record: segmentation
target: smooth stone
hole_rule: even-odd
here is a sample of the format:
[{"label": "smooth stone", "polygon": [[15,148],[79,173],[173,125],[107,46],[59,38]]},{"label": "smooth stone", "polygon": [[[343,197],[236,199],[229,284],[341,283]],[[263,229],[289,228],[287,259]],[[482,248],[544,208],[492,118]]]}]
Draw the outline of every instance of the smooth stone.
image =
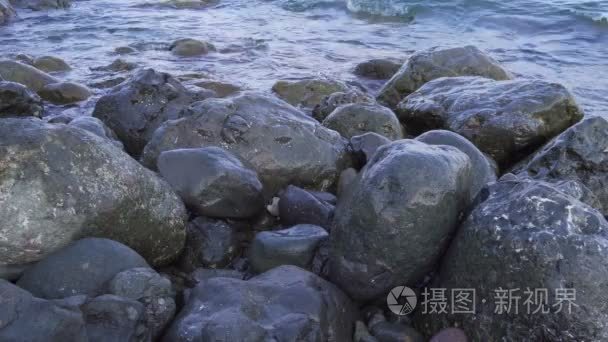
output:
[{"label": "smooth stone", "polygon": [[61,82],[57,83],[54,83],[44,86],[38,93],[40,97],[54,104],[61,105],[76,103],[87,100],[92,95],[90,90],[86,87],[77,83],[67,82]]},{"label": "smooth stone", "polygon": [[203,217],[198,217],[189,223],[187,231],[186,245],[179,262],[180,269],[186,272],[191,272],[198,268],[221,268],[227,266],[239,252],[239,243],[236,230],[232,225],[227,222]]},{"label": "smooth stone", "polygon": [[214,91],[218,97],[222,98],[230,96],[235,94],[242,90],[241,87],[230,83],[214,80],[204,80],[194,83],[196,86]]},{"label": "smooth stone", "polygon": [[316,79],[307,79],[294,81],[280,80],[273,85],[272,90],[277,96],[293,106],[311,109],[320,104],[325,97],[334,93],[347,91],[350,88],[344,83],[339,81],[321,78]]},{"label": "smooth stone", "polygon": [[387,138],[379,134],[373,132],[369,132],[361,135],[354,136],[350,138],[350,146],[355,157],[359,164],[361,168],[370,160],[371,160],[374,154],[380,147],[390,143],[392,141]]},{"label": "smooth stone", "polygon": [[191,277],[193,278],[196,283],[201,283],[213,278],[232,278],[241,280],[244,279],[244,274],[239,271],[231,269],[216,269],[198,268],[191,273]]},{"label": "smooth stone", "polygon": [[36,92],[42,90],[46,85],[59,82],[59,80],[48,74],[29,65],[14,61],[8,60],[0,60],[0,75],[4,80],[23,84]]},{"label": "smooth stone", "polygon": [[399,62],[391,59],[372,59],[360,63],[355,66],[353,73],[358,76],[378,80],[387,80],[397,73],[402,66],[403,62]]},{"label": "smooth stone", "polygon": [[129,46],[122,46],[114,49],[114,53],[121,55],[130,54],[136,53],[138,51],[134,48]]},{"label": "smooth stone", "polygon": [[34,11],[38,11],[52,9],[68,9],[71,5],[71,0],[10,0],[14,5],[15,7],[22,8],[26,8]]},{"label": "smooth stone", "polygon": [[108,127],[100,120],[94,117],[88,116],[79,116],[67,122],[69,126],[71,126],[86,130],[102,138],[106,139],[119,148],[123,150],[123,145],[118,139],[114,132]]},{"label": "smooth stone", "polygon": [[337,108],[343,105],[357,103],[372,104],[376,102],[373,97],[356,89],[352,89],[352,90],[337,92],[324,97],[320,103],[314,107],[312,114],[314,118],[321,122]]},{"label": "smooth stone", "polygon": [[62,59],[58,57],[50,56],[41,56],[33,60],[32,65],[36,68],[45,72],[62,72],[71,70],[71,67]]},{"label": "smooth stone", "polygon": [[92,299],[81,307],[86,323],[86,329],[88,340],[92,342],[115,341],[144,341],[149,339],[149,332],[145,325],[145,312],[142,304],[136,301],[112,295],[103,295]]},{"label": "smooth stone", "polygon": [[196,56],[205,55],[212,51],[216,50],[214,46],[210,43],[189,38],[181,39],[175,41],[170,45],[169,50],[174,54],[183,57],[191,57]]},{"label": "smooth stone", "polygon": [[314,194],[296,186],[290,185],[280,194],[278,205],[278,213],[282,224],[286,226],[293,226],[299,224],[309,224],[319,226],[330,230],[332,222],[334,209],[334,205],[328,203],[316,197]]},{"label": "smooth stone", "polygon": [[39,96],[25,86],[14,82],[0,81],[0,118],[11,117],[17,117],[28,116],[41,117],[44,111],[44,107],[42,101]]},{"label": "smooth stone", "polygon": [[400,122],[393,111],[385,107],[375,104],[348,104],[339,107],[323,120],[322,124],[326,127],[334,130],[340,133],[344,138],[349,139],[355,136],[370,132],[376,133],[386,137],[390,140],[396,140],[404,138]]}]

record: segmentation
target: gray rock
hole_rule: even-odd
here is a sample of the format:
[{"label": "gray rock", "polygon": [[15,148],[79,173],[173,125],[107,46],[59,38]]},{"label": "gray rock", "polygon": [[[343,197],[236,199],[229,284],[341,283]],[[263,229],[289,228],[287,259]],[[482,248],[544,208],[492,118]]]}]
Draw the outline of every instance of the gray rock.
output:
[{"label": "gray rock", "polygon": [[447,145],[455,147],[469,156],[472,166],[473,182],[469,192],[472,200],[486,184],[496,181],[497,171],[497,166],[493,160],[484,154],[473,144],[465,138],[455,133],[444,130],[434,130],[425,133],[417,137],[416,140],[433,145]]},{"label": "gray rock", "polygon": [[168,74],[157,72],[151,68],[139,71],[127,81],[113,88],[110,92],[99,99],[92,115],[100,119],[113,130],[124,144],[127,151],[133,155],[139,155],[154,132],[162,123],[168,120],[177,118],[180,111],[194,101],[193,94],[189,91],[178,81]]},{"label": "gray rock", "polygon": [[398,72],[401,66],[404,63],[389,59],[372,59],[367,61],[362,62],[356,65],[353,72],[355,75],[367,78],[381,80],[385,80],[389,79]]},{"label": "gray rock", "polygon": [[443,77],[470,76],[480,76],[496,80],[506,80],[511,78],[509,72],[505,70],[492,58],[473,46],[467,46],[448,49],[433,48],[428,50],[420,51],[412,55],[393,77],[383,86],[378,95],[378,101],[394,109],[404,98],[418,89],[426,83],[432,80]]},{"label": "gray rock", "polygon": [[163,178],[167,180],[188,207],[199,215],[224,218],[245,218],[252,217],[263,209],[264,202],[262,194],[262,185],[255,172],[242,163],[235,155],[219,147],[211,146],[202,148],[190,149],[180,149],[162,152],[159,156],[157,166]]},{"label": "gray rock", "polygon": [[0,265],[19,265],[37,261],[80,237],[93,236],[110,238],[125,244],[134,249],[153,265],[168,263],[177,257],[183,247],[185,236],[186,210],[170,186],[108,141],[84,130],[66,125],[49,124],[34,118],[14,119],[0,119],[0,165],[4,166],[0,178]]},{"label": "gray rock", "polygon": [[363,322],[359,321],[357,321],[353,338],[353,342],[379,342],[376,338],[372,336]]},{"label": "gray rock", "polygon": [[583,200],[601,211],[604,215],[608,215],[608,158],[607,154],[608,140],[608,121],[600,117],[590,117],[571,127],[558,136],[529,158],[516,167],[514,172],[527,175],[533,178],[540,179],[552,182],[562,180],[574,180],[583,184],[593,192],[599,201],[599,207],[588,201]]},{"label": "gray rock", "polygon": [[326,229],[330,229],[332,222],[334,209],[334,205],[316,197],[314,194],[295,186],[289,185],[281,194],[279,198],[279,214],[281,222],[284,226],[293,226],[299,224],[310,224],[320,226]]},{"label": "gray rock", "polygon": [[17,284],[37,297],[48,299],[58,299],[78,295],[97,296],[104,293],[106,284],[119,272],[136,267],[148,267],[146,261],[134,251],[124,245],[112,240],[95,238],[86,238],[77,241],[70,245],[50,255],[25,271]]},{"label": "gray rock", "polygon": [[91,70],[96,71],[103,71],[120,72],[124,72],[133,70],[137,68],[138,66],[136,63],[127,61],[123,59],[119,58],[119,59],[114,60],[111,64],[104,66],[92,68]]},{"label": "gray rock", "polygon": [[583,114],[570,93],[562,85],[538,80],[530,80],[496,81],[480,77],[454,77],[437,79],[429,82],[401,102],[397,111],[399,118],[408,127],[423,131],[433,129],[447,129],[463,136],[472,142],[483,152],[488,154],[502,166],[508,166],[544,143],[581,119]]},{"label": "gray rock", "polygon": [[276,231],[267,231],[258,233],[252,241],[248,252],[249,260],[254,270],[259,273],[263,272],[282,265],[294,265],[303,268],[309,268],[317,247],[320,242],[328,238],[328,234],[326,230],[321,227],[307,224],[301,224],[290,228]]},{"label": "gray rock", "polygon": [[36,68],[42,71],[47,72],[62,72],[71,70],[71,67],[62,59],[58,57],[50,56],[43,56],[36,58],[32,61],[32,65]]},{"label": "gray rock", "polygon": [[352,168],[347,168],[340,174],[338,186],[337,194],[339,198],[343,196],[346,192],[353,188],[354,181],[356,180],[358,173],[356,169]]},{"label": "gray rock", "polygon": [[202,80],[195,83],[193,83],[197,86],[206,89],[211,90],[215,92],[217,97],[221,97],[221,98],[230,96],[235,94],[242,90],[240,86],[233,84],[225,82],[214,80]]},{"label": "gray rock", "polygon": [[323,120],[322,124],[326,127],[337,131],[344,137],[348,139],[355,136],[370,132],[377,133],[391,140],[403,139],[403,134],[400,122],[393,111],[385,107],[375,104],[359,104],[348,104],[339,107]]},{"label": "gray rock", "polygon": [[180,148],[195,147],[219,146],[233,153],[251,165],[256,171],[264,187],[265,198],[268,198],[289,184],[323,190],[328,189],[335,181],[340,171],[348,161],[346,150],[346,141],[335,132],[325,128],[313,119],[305,115],[291,106],[277,99],[256,93],[246,92],[234,97],[225,99],[210,99],[194,104],[182,114],[184,118],[168,122],[160,127],[146,147],[141,160],[148,167],[154,167],[159,154],[164,151]]},{"label": "gray rock", "polygon": [[224,221],[211,219],[203,217],[196,217],[188,226],[188,231],[186,244],[179,263],[181,269],[187,272],[191,272],[200,267],[221,268],[229,264],[239,251],[239,243],[236,230],[232,225]]},{"label": "gray rock", "polygon": [[392,141],[379,134],[373,132],[369,132],[361,135],[353,136],[350,140],[350,146],[354,155],[356,160],[361,167],[365,165],[373,156],[377,149],[384,145],[388,144]]},{"label": "gray rock", "polygon": [[192,272],[191,276],[196,283],[201,283],[213,278],[232,278],[241,280],[244,279],[244,274],[239,271],[231,269],[215,269],[199,268]]},{"label": "gray rock", "polygon": [[123,145],[118,139],[114,132],[108,127],[100,120],[94,117],[86,116],[79,116],[69,121],[68,125],[75,127],[91,132],[98,136],[108,140],[113,144],[123,150]]},{"label": "gray rock", "polygon": [[422,335],[413,328],[409,326],[397,323],[389,322],[379,322],[371,327],[371,332],[374,337],[380,342],[424,342],[425,340]]},{"label": "gray rock", "polygon": [[313,274],[294,266],[281,266],[251,279],[247,281],[227,278],[213,278],[201,283],[194,288],[187,303],[165,335],[164,341],[263,341],[267,340],[286,341],[320,341],[335,342],[351,340],[357,313],[355,307],[345,294],[330,283]]},{"label": "gray rock", "polygon": [[35,67],[11,60],[0,60],[0,75],[4,80],[13,82],[20,83],[37,92],[47,85],[50,84],[59,82],[59,80],[48,74],[35,68]]},{"label": "gray rock", "polygon": [[0,278],[0,341],[17,342],[21,341],[34,342],[62,342],[67,341],[88,342],[83,316],[78,307],[70,307],[66,305],[59,305],[54,302],[33,297],[30,293]]},{"label": "gray rock", "polygon": [[330,278],[356,300],[369,300],[386,295],[387,291],[398,285],[413,286],[432,270],[447,245],[458,222],[459,216],[468,203],[470,185],[472,181],[471,162],[467,155],[454,147],[429,145],[413,140],[400,140],[381,147],[360,173],[350,190],[340,196],[334,217],[334,224],[331,235]]},{"label": "gray rock", "polygon": [[31,10],[38,11],[52,9],[65,9],[71,7],[71,0],[10,0],[14,5],[15,7],[22,8],[26,8]]},{"label": "gray rock", "polygon": [[71,82],[60,82],[56,83],[48,84],[38,91],[40,97],[54,104],[60,105],[71,104],[87,100],[92,95],[90,90],[86,86]]},{"label": "gray rock", "polygon": [[122,46],[114,49],[114,53],[119,55],[132,54],[136,53],[138,51],[134,48],[129,46]]},{"label": "gray rock", "polygon": [[352,90],[337,92],[324,97],[320,103],[313,108],[312,114],[314,118],[321,122],[337,108],[343,105],[354,103],[364,103],[371,104],[375,103],[375,99],[369,95],[357,89],[352,89]]},{"label": "gray rock", "polygon": [[276,82],[272,88],[272,91],[279,97],[291,105],[311,110],[322,102],[325,97],[337,92],[346,92],[349,88],[345,83],[334,80],[322,78],[314,78],[312,79],[307,79],[294,81],[282,80]]},{"label": "gray rock", "polygon": [[[457,326],[467,332],[471,341],[540,341],[599,341],[608,339],[608,310],[604,304],[608,299],[608,295],[601,285],[608,281],[608,266],[605,261],[608,256],[608,223],[599,212],[555,188],[550,183],[526,179],[511,179],[498,181],[489,186],[483,197],[478,198],[479,203],[459,229],[443,261],[439,278],[433,287],[444,288],[449,292],[455,288],[476,288],[476,314],[420,315],[417,323],[429,333],[434,333],[442,328]],[[521,297],[518,313],[514,309],[499,315],[496,311],[496,303],[493,299],[483,302],[479,298],[496,298],[496,289],[520,289],[511,295]],[[530,295],[525,293],[526,289],[547,289],[545,309],[549,309],[549,313],[527,313],[542,308],[543,301],[532,299],[534,304],[527,308],[523,303]],[[556,289],[570,288],[576,291],[574,305],[570,313],[565,302],[562,311],[558,312]]]},{"label": "gray rock", "polygon": [[145,326],[143,305],[136,301],[112,295],[104,295],[95,298],[89,301],[81,307],[86,323],[86,329],[88,341],[92,342],[119,341],[145,341],[149,340],[149,332]]},{"label": "gray rock", "polygon": [[10,20],[16,16],[16,13],[10,2],[7,0],[0,0],[0,25],[2,25],[7,24]]},{"label": "gray rock", "polygon": [[169,50],[174,54],[183,57],[191,57],[196,56],[205,55],[212,51],[216,50],[214,46],[210,43],[189,38],[181,39],[175,41],[170,45]]},{"label": "gray rock", "polygon": [[0,118],[11,117],[30,116],[41,117],[44,111],[43,104],[39,96],[23,85],[15,82],[0,81]]}]

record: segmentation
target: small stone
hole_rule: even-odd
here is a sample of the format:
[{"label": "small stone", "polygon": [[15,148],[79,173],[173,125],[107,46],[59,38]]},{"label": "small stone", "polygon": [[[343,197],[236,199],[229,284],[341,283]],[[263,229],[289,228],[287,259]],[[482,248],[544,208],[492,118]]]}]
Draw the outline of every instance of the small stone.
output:
[{"label": "small stone", "polygon": [[239,251],[239,245],[235,228],[225,221],[211,219],[203,217],[198,217],[188,224],[186,244],[179,262],[180,268],[186,272],[191,272],[198,268],[221,268],[228,265]]},{"label": "small stone", "polygon": [[338,132],[344,137],[348,139],[354,136],[370,132],[379,134],[391,140],[403,139],[403,132],[399,120],[393,111],[385,107],[375,104],[365,104],[357,103],[344,105],[339,107],[323,120],[322,125]]},{"label": "small stone", "polygon": [[214,46],[210,43],[189,38],[175,40],[168,49],[174,54],[183,57],[191,57],[196,56],[205,55],[212,51],[216,50]]},{"label": "small stone", "polygon": [[38,92],[41,98],[54,104],[61,105],[70,104],[87,100],[92,95],[89,89],[82,85],[70,82],[61,82],[59,83],[54,83],[46,85]]},{"label": "small stone", "polygon": [[43,56],[41,57],[35,58],[32,64],[36,68],[45,72],[63,72],[71,70],[71,67],[62,59],[58,57],[50,56]]}]

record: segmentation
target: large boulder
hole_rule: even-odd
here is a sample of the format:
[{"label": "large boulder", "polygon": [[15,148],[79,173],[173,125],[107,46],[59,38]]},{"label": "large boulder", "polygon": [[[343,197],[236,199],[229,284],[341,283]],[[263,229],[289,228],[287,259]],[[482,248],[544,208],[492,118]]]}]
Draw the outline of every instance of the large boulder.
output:
[{"label": "large boulder", "polygon": [[397,114],[407,127],[422,131],[433,129],[448,129],[465,137],[475,144],[481,151],[488,154],[502,166],[507,166],[516,161],[581,119],[584,115],[568,90],[561,85],[540,80],[528,80],[496,81],[480,77],[452,77],[437,79],[429,82],[401,102],[397,110]]},{"label": "large boulder", "polygon": [[8,60],[0,60],[0,77],[7,81],[20,83],[37,92],[38,92],[48,84],[57,83],[59,82],[59,80],[48,74],[31,66],[16,61]]},{"label": "large boulder", "polygon": [[[428,334],[449,326],[462,327],[472,341],[541,341],[602,341],[608,339],[608,295],[602,285],[608,283],[608,223],[599,212],[545,182],[514,177],[508,177],[489,186],[479,203],[460,228],[443,260],[438,281],[433,287],[446,289],[447,293],[456,288],[476,289],[475,314],[462,314],[420,315],[418,323]],[[514,299],[510,309],[497,303],[500,289],[510,298],[520,297],[518,311],[514,307]],[[560,298],[574,302],[570,309],[568,301],[559,302]]]},{"label": "large boulder", "polygon": [[497,177],[497,167],[494,161],[490,158],[482,153],[478,148],[465,138],[453,132],[444,130],[434,130],[425,133],[417,137],[416,140],[433,145],[449,145],[457,148],[468,156],[471,161],[473,177],[473,182],[470,188],[470,196],[472,200],[486,184],[496,181]]},{"label": "large boulder", "polygon": [[188,341],[320,341],[334,342],[351,340],[356,317],[356,309],[348,297],[330,283],[313,274],[294,266],[282,266],[245,281],[232,278],[211,278],[200,283],[193,289],[185,306],[166,333],[164,340],[173,342]]},{"label": "large boulder", "polygon": [[480,76],[497,80],[506,80],[511,78],[510,74],[505,70],[492,58],[473,46],[445,49],[434,48],[418,52],[412,55],[393,77],[383,86],[378,95],[378,101],[394,109],[400,101],[429,81],[443,77],[470,76]]},{"label": "large boulder", "polygon": [[191,149],[180,149],[162,152],[159,157],[157,165],[160,173],[170,184],[188,207],[199,215],[224,218],[245,218],[252,217],[263,209],[264,203],[262,192],[262,186],[255,172],[246,166],[233,154],[219,147],[211,146],[210,147]]},{"label": "large boulder", "polygon": [[413,140],[400,140],[380,147],[348,190],[339,199],[334,216],[334,224],[330,238],[331,251],[330,258],[330,278],[356,300],[369,300],[385,295],[392,288],[398,285],[414,285],[430,272],[445,249],[457,225],[459,217],[469,201],[470,185],[472,181],[471,162],[467,155],[454,147],[429,145]]},{"label": "large boulder", "polygon": [[25,8],[36,11],[51,9],[63,9],[71,7],[71,0],[10,0],[15,6],[21,8]]},{"label": "large boulder", "polygon": [[71,82],[59,82],[46,85],[37,93],[45,100],[57,105],[62,105],[71,104],[87,100],[92,95],[90,90],[86,86]]},{"label": "large boulder", "polygon": [[10,2],[7,0],[0,0],[0,25],[3,25],[9,22],[12,18],[16,16],[16,13]]},{"label": "large boulder", "polygon": [[14,82],[0,81],[0,118],[7,117],[33,116],[37,117],[41,117],[43,113],[43,105],[40,97],[25,86]]},{"label": "large boulder", "polygon": [[558,136],[529,158],[515,168],[514,172],[525,174],[533,178],[549,181],[574,180],[583,184],[595,194],[599,201],[598,209],[608,216],[608,121],[601,117],[590,117],[571,127]]},{"label": "large boulder", "polygon": [[118,139],[114,132],[108,127],[100,120],[94,117],[88,116],[79,116],[67,122],[70,126],[77,127],[88,131],[93,133],[98,136],[108,140],[121,149],[123,149],[123,145]]},{"label": "large boulder", "polygon": [[181,252],[185,238],[186,210],[170,186],[110,142],[84,130],[70,126],[49,124],[35,118],[13,119],[0,119],[0,237],[0,265],[18,265],[37,261],[81,237],[93,236],[109,238],[123,243],[134,249],[153,265],[160,265],[171,261]]},{"label": "large boulder", "polygon": [[279,97],[293,106],[301,107],[307,109],[311,109],[320,104],[325,97],[337,92],[345,92],[350,88],[342,82],[334,80],[322,78],[314,78],[312,79],[308,79],[293,81],[281,80],[276,82],[271,90]]},{"label": "large boulder", "polygon": [[177,118],[180,111],[194,101],[193,94],[188,90],[177,80],[168,74],[159,72],[152,69],[145,69],[138,72],[129,80],[113,88],[110,92],[99,99],[93,112],[93,116],[99,118],[115,132],[124,144],[127,151],[133,155],[139,155],[154,132],[161,124],[168,120]]},{"label": "large boulder", "polygon": [[341,106],[336,109],[321,122],[324,126],[337,131],[344,137],[349,139],[355,136],[370,132],[379,134],[391,140],[403,139],[403,133],[401,125],[394,112],[388,108],[375,104],[362,104],[349,104]]},{"label": "large boulder", "polygon": [[62,72],[71,70],[71,67],[62,59],[58,57],[52,56],[42,56],[37,58],[32,61],[32,65],[38,69],[47,72]]},{"label": "large boulder", "polygon": [[336,132],[323,127],[315,120],[307,116],[288,104],[275,98],[255,93],[246,92],[234,97],[225,99],[209,99],[194,104],[182,114],[183,118],[167,122],[158,129],[145,149],[142,158],[143,164],[154,169],[160,152],[181,148],[215,146],[221,147],[233,153],[251,165],[256,171],[264,187],[265,195],[271,195],[290,184],[325,190],[333,184],[347,160],[346,141]]}]

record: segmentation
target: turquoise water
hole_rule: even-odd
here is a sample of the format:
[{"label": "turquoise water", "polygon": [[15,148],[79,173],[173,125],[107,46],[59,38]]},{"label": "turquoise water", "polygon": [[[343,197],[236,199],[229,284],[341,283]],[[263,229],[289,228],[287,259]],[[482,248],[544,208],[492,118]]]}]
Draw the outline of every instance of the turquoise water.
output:
[{"label": "turquoise water", "polygon": [[[425,1],[383,0],[278,0],[272,1],[250,0],[223,0],[205,9],[177,9],[160,0],[91,0],[75,1],[71,9],[40,12],[20,11],[20,19],[0,29],[0,55],[7,57],[20,53],[61,56],[75,68],[61,78],[88,84],[114,76],[107,72],[91,71],[92,68],[108,64],[118,57],[113,52],[116,47],[129,45],[141,50],[125,59],[176,74],[204,72],[249,88],[268,91],[276,79],[322,75],[360,82],[374,91],[380,84],[358,79],[349,72],[355,64],[366,59],[386,57],[404,59],[413,51],[439,45],[445,47],[473,44],[487,51],[520,77],[541,78],[562,83],[571,89],[588,114],[608,114],[608,1],[522,0],[503,1],[489,0],[447,0]],[[187,59],[174,57],[165,49],[171,41],[185,37],[207,40],[217,45],[218,52],[203,57]],[[91,110],[86,104],[82,111]]]}]

